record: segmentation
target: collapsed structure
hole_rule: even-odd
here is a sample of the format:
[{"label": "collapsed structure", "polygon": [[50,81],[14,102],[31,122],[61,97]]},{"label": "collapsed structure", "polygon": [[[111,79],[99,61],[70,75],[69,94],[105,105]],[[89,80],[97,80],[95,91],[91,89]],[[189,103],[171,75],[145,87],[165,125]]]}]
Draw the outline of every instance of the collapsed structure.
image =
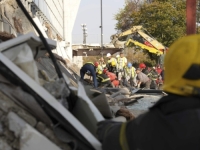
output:
[{"label": "collapsed structure", "polygon": [[[101,150],[101,144],[96,136],[97,123],[105,119],[111,119],[123,121],[134,119],[134,117],[143,112],[138,111],[133,115],[125,106],[132,104],[145,97],[140,95],[131,95],[141,90],[132,91],[126,89],[108,89],[91,90],[91,86],[80,83],[79,78],[78,68],[67,60],[52,52],[56,48],[57,44],[56,40],[46,39],[48,48],[44,43],[35,33],[21,34],[14,34],[6,32],[1,32],[0,55],[0,99],[1,103],[0,108],[0,149],[11,150],[21,150],[44,149],[54,150],[85,149],[92,149]],[[28,33],[35,30],[29,22],[25,28]],[[18,22],[19,28],[15,27],[19,33],[24,29]],[[18,10],[17,4],[12,6]],[[157,96],[154,100],[155,102],[158,98]]]}]

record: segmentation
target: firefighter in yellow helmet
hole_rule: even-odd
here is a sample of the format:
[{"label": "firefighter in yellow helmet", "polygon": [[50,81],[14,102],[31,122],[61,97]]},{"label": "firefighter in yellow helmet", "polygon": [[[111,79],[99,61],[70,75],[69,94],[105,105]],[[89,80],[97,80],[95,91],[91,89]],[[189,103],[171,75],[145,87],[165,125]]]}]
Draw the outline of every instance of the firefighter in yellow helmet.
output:
[{"label": "firefighter in yellow helmet", "polygon": [[108,59],[107,67],[110,73],[111,72],[112,72],[116,74],[117,68],[117,62],[116,58],[115,58],[109,53],[108,52],[106,56]]},{"label": "firefighter in yellow helmet", "polygon": [[98,132],[99,139],[102,143],[102,150],[108,150],[112,149],[119,150],[173,150],[186,150],[190,149],[195,150],[200,149],[199,141],[200,137],[200,66],[200,35],[189,35],[178,40],[173,44],[171,46],[165,57],[164,63],[165,69],[165,74],[164,91],[168,93],[168,95],[163,97],[153,106],[149,110],[149,111],[128,122],[122,123],[111,121],[103,121],[98,123],[99,127]]}]

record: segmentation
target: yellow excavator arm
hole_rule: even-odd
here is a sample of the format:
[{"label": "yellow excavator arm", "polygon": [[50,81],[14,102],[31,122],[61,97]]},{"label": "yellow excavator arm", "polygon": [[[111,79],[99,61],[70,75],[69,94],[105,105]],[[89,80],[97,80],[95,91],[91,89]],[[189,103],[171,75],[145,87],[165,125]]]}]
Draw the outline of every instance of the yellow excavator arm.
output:
[{"label": "yellow excavator arm", "polygon": [[125,31],[118,34],[117,35],[118,38],[132,34],[137,32],[137,31],[142,29],[142,26],[133,26],[133,27]]},{"label": "yellow excavator arm", "polygon": [[[131,42],[135,44],[136,45],[141,46],[141,48],[145,47],[145,49],[150,50],[148,51],[154,53],[158,54],[163,53],[159,50],[164,50],[165,48],[165,46],[164,46],[159,42],[155,39],[149,35],[145,33],[145,29],[141,26],[133,26],[133,27],[125,31],[118,34],[112,35],[111,37],[112,43],[113,43],[115,47],[122,47],[122,45],[120,46],[120,42],[121,42],[121,44],[126,43],[125,45],[128,46],[129,43]],[[137,35],[142,39],[143,39],[148,42],[153,46],[151,47],[147,46],[143,43],[139,42],[140,41],[133,39],[135,38],[131,38],[133,40],[130,40],[130,37],[127,41],[121,41],[118,39],[121,37],[129,36],[130,35]]]},{"label": "yellow excavator arm", "polygon": [[151,53],[156,54],[158,56],[162,55],[163,53],[159,50],[156,49],[152,47],[146,46],[146,45],[134,40],[130,39],[126,42],[126,46],[127,46],[131,43],[132,43],[136,46],[138,46],[142,48],[143,49],[147,50]]}]

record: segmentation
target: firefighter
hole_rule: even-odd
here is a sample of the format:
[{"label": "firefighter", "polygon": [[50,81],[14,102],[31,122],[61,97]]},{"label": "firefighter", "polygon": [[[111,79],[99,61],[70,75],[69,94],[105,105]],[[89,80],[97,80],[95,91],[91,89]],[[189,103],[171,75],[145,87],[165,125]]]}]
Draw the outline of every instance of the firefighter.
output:
[{"label": "firefighter", "polygon": [[104,69],[103,72],[105,74],[110,78],[110,80],[112,83],[114,87],[119,87],[119,80],[118,82],[117,77],[114,73],[110,72],[106,69]]},{"label": "firefighter", "polygon": [[94,88],[97,88],[98,84],[97,86],[96,71],[96,69],[98,65],[98,64],[96,61],[95,63],[91,62],[88,62],[84,64],[80,70],[81,80],[84,80],[85,73],[86,74],[92,77],[93,79]]},{"label": "firefighter", "polygon": [[96,62],[95,61],[94,65],[96,68],[96,74],[102,74],[103,70],[102,66],[98,64],[100,63]]},{"label": "firefighter", "polygon": [[122,83],[122,77],[124,76],[125,72],[124,67],[125,67],[127,63],[127,59],[128,58],[124,57],[124,53],[122,52],[120,52],[120,57],[118,57],[117,64],[118,62],[117,69],[118,75],[118,79],[120,83],[121,86],[123,86]]},{"label": "firefighter", "polygon": [[153,89],[158,89],[157,82],[159,76],[155,69],[157,68],[153,67],[152,68],[149,72],[147,76],[151,79],[151,81],[150,88]]},{"label": "firefighter", "polygon": [[102,68],[103,69],[107,68],[106,67],[106,64],[103,57],[102,56],[99,60],[99,64]]},{"label": "firefighter", "polygon": [[129,62],[127,65],[127,67],[125,67],[125,70],[124,83],[125,86],[130,87],[136,86],[136,73],[135,68],[131,65],[133,64]]},{"label": "firefighter", "polygon": [[97,74],[97,79],[99,87],[113,87],[113,86],[110,79],[107,75],[102,72],[103,73],[98,74],[100,73]]},{"label": "firefighter", "polygon": [[138,68],[136,69],[137,79],[137,87],[139,88],[150,89],[151,79],[145,74],[144,74],[140,68]]},{"label": "firefighter", "polygon": [[117,70],[117,62],[116,58],[112,57],[113,56],[109,53],[108,52],[106,56],[108,59],[107,67],[110,73],[111,72],[112,72],[116,74]]},{"label": "firefighter", "polygon": [[163,89],[169,94],[163,97],[153,106],[149,110],[149,111],[128,122],[122,123],[111,121],[103,121],[98,123],[98,132],[97,132],[99,139],[102,143],[102,149],[105,150],[150,150],[148,149],[157,150],[189,150],[187,149],[196,150],[200,149],[199,141],[200,137],[200,75],[198,74],[200,71],[200,47],[199,43],[200,39],[200,35],[189,35],[181,38],[171,45],[164,61],[165,71],[165,83]]}]

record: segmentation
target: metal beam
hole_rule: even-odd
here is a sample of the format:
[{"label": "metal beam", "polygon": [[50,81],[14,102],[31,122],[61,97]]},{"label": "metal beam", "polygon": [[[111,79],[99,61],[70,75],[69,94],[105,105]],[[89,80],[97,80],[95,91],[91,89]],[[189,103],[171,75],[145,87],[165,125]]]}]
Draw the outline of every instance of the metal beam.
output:
[{"label": "metal beam", "polygon": [[186,5],[186,21],[187,27],[186,31],[187,35],[194,34],[196,33],[196,0],[187,0]]},{"label": "metal beam", "polygon": [[118,52],[121,52],[122,50],[123,49],[115,48],[105,48],[102,50],[101,48],[98,48],[94,49],[81,49],[73,50],[73,56],[95,56],[102,55],[101,52],[105,55],[108,53],[114,54]]}]

